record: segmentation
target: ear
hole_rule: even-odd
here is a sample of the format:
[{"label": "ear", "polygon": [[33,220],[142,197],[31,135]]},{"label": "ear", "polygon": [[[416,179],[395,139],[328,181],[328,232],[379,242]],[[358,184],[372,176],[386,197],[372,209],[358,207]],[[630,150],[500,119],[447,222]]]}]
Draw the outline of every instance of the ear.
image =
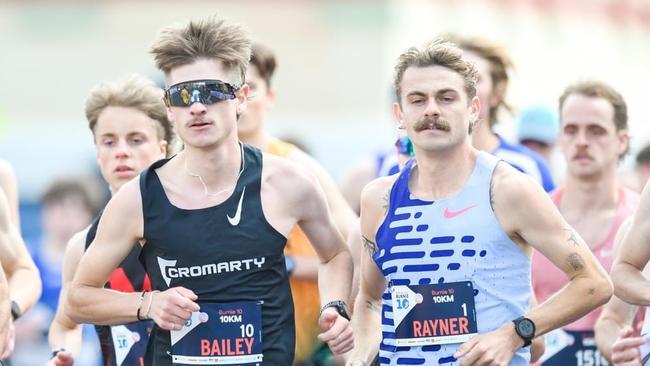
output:
[{"label": "ear", "polygon": [[250,92],[250,87],[248,84],[244,84],[236,93],[237,107],[237,115],[239,115],[245,111],[247,99]]},{"label": "ear", "polygon": [[481,104],[479,98],[475,95],[470,102],[468,107],[469,109],[469,121],[470,125],[468,129],[468,134],[469,132],[470,136],[480,122],[480,116]]},{"label": "ear", "polygon": [[395,119],[398,129],[405,129],[403,117],[401,107],[399,103],[395,102],[392,109],[393,115]]},{"label": "ear", "polygon": [[163,156],[164,157],[168,156],[167,155],[168,142],[165,140],[161,140],[159,143],[160,150]]},{"label": "ear", "polygon": [[276,101],[277,91],[275,88],[270,88],[267,93],[268,105],[268,109],[272,108],[275,104]]},{"label": "ear", "polygon": [[629,135],[629,131],[626,129],[622,129],[617,132],[619,143],[618,156],[621,157],[628,151],[629,147],[629,142],[630,138]]},{"label": "ear", "polygon": [[165,110],[167,115],[168,120],[173,124],[175,121],[173,114],[171,110],[171,106],[168,106],[166,102],[165,101],[164,96],[162,101],[164,106],[165,106]]}]

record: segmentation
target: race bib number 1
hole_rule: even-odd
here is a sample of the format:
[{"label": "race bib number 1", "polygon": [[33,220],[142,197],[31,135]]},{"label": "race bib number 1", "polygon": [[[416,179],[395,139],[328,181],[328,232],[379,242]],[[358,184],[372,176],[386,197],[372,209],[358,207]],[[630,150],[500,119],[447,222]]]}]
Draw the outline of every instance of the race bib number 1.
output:
[{"label": "race bib number 1", "polygon": [[172,361],[174,365],[260,365],[263,358],[262,349],[261,302],[239,302],[237,303],[199,303],[201,310],[192,314],[191,318],[180,331],[171,331]]},{"label": "race bib number 1", "polygon": [[420,346],[462,343],[468,340],[477,333],[477,327],[473,288],[471,281],[440,284],[407,286],[391,286],[391,293],[397,346]]}]

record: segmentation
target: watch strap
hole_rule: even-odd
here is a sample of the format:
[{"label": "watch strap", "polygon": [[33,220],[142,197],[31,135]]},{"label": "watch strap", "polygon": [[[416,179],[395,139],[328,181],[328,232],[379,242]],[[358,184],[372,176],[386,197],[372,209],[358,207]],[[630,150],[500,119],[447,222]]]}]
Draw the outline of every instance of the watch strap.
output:
[{"label": "watch strap", "polygon": [[323,312],[326,309],[331,307],[336,309],[335,310],[339,313],[338,314],[349,321],[350,317],[347,311],[347,306],[345,302],[341,300],[335,300],[326,304],[321,308],[320,312],[321,316]]}]

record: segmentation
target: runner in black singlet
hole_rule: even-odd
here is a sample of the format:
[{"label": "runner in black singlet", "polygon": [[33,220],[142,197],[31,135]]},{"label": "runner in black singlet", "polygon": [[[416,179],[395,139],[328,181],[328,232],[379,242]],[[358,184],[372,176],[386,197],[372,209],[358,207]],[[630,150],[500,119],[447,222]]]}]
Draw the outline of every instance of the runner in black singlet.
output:
[{"label": "runner in black singlet", "polygon": [[[96,238],[82,259],[67,296],[66,311],[75,321],[99,324],[119,324],[142,318],[154,320],[156,324],[147,349],[146,364],[155,366],[182,365],[289,365],[293,362],[294,340],[293,309],[283,253],[287,235],[298,223],[318,253],[321,307],[319,339],[327,343],[336,355],[352,349],[353,339],[345,302],[349,296],[352,273],[352,260],[343,239],[332,220],[324,194],[315,178],[290,161],[266,154],[237,141],[237,117],[245,108],[249,90],[244,78],[250,54],[250,40],[240,26],[215,18],[204,20],[162,30],[152,49],[157,65],[164,73],[168,87],[164,97],[169,116],[184,144],[184,150],[173,158],[156,164],[138,179],[125,184],[109,203],[98,226]],[[110,274],[132,250],[135,242],[143,243],[141,255],[155,290],[144,295],[115,292],[101,288]]]}]

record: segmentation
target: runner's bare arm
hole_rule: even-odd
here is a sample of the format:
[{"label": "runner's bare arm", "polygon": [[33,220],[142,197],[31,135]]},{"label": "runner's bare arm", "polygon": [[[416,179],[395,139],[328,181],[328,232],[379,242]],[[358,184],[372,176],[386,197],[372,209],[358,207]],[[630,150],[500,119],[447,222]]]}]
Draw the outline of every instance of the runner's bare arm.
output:
[{"label": "runner's bare arm", "polygon": [[347,238],[354,223],[357,216],[354,212],[341,193],[334,181],[325,169],[314,159],[300,150],[294,149],[288,158],[300,164],[308,169],[317,179],[325,194],[329,209],[333,217],[335,224],[343,237]]},{"label": "runner's bare arm", "polygon": [[30,255],[15,224],[11,220],[10,209],[7,202],[5,194],[0,189],[0,262],[4,270],[8,283],[11,300],[15,301],[23,314],[36,303],[41,294],[41,282],[39,272]]},{"label": "runner's bare arm", "polygon": [[390,188],[390,181],[386,178],[381,178],[368,184],[362,193],[361,200],[360,240],[364,244],[361,253],[360,287],[358,296],[355,302],[355,309],[353,319],[353,324],[355,331],[355,347],[349,359],[349,365],[369,365],[379,351],[379,345],[381,341],[381,303],[382,295],[387,286],[385,278],[371,256],[377,251],[377,247],[375,235],[386,214],[384,197]]},{"label": "runner's bare arm", "polygon": [[80,261],[76,273],[68,290],[65,305],[65,314],[75,322],[108,325],[126,323],[136,321],[136,312],[140,305],[140,293],[124,293],[103,288],[111,274],[128,254],[132,248],[143,235],[143,218],[139,183],[137,179],[125,184],[113,197],[107,205],[100,221],[95,239]]},{"label": "runner's bare arm", "polygon": [[[339,231],[336,227],[328,208],[324,192],[315,177],[307,172],[296,172],[292,179],[292,192],[287,197],[291,206],[295,212],[298,223],[309,239],[321,262],[319,268],[318,279],[321,304],[324,305],[336,300],[348,301],[352,279],[352,261],[350,253]],[[348,321],[339,315],[335,308],[329,307],[324,309],[319,319],[319,324],[323,332],[317,337],[322,341],[327,343],[334,354],[341,354],[351,349],[353,342],[352,330]]]},{"label": "runner's bare arm", "polygon": [[360,223],[358,219],[354,221],[358,224],[353,226],[347,239],[347,245],[350,250],[353,261],[353,277],[349,304],[350,310],[354,310],[355,306],[355,302],[359,292],[361,275],[361,259],[363,247],[363,239],[361,234]]},{"label": "runner's bare arm", "polygon": [[[531,363],[537,362],[543,355],[545,351],[545,340],[544,336],[539,336],[534,339],[531,344]],[[531,309],[535,307],[539,304],[534,292],[534,290],[532,294],[531,305]]]},{"label": "runner's bare arm", "polygon": [[73,356],[77,356],[81,349],[81,343],[82,339],[81,326],[70,319],[65,313],[65,298],[77,268],[85,249],[85,239],[89,229],[85,229],[72,237],[69,241],[64,255],[62,273],[62,287],[60,292],[58,304],[56,312],[48,333],[48,340],[51,349],[58,349],[63,348]]},{"label": "runner's bare arm", "polygon": [[10,303],[9,296],[9,290],[5,275],[1,265],[0,266],[0,354],[4,353],[4,349],[6,342],[8,334],[9,329],[9,325],[11,321]]},{"label": "runner's bare arm", "polygon": [[628,303],[645,306],[650,306],[650,282],[641,273],[650,259],[650,246],[648,240],[650,237],[650,185],[646,184],[641,196],[639,205],[628,233],[624,237],[617,255],[612,266],[611,273],[612,279],[614,283],[616,295]]},{"label": "runner's bare arm", "polygon": [[[610,362],[612,361],[612,348],[614,344],[624,328],[629,327],[633,320],[637,310],[636,306],[626,303],[616,296],[612,296],[609,302],[603,306],[602,311],[595,325],[595,338],[598,349],[603,356]],[[618,253],[622,240],[629,230],[632,221],[629,217],[619,228],[615,238],[614,247]]]},{"label": "runner's bare arm", "polygon": [[317,181],[311,175],[303,174],[299,184],[294,185],[297,193],[294,197],[295,204],[299,211],[299,219],[298,223],[308,237],[319,257],[321,262],[319,269],[319,286],[321,294],[321,303],[324,304],[334,300],[347,300],[349,296],[352,277],[352,261],[350,253],[339,231],[334,224],[332,216],[329,211],[323,190]]},{"label": "runner's bare arm", "polygon": [[[496,216],[504,230],[530,255],[531,246],[546,257],[567,275],[570,283],[553,296],[524,315],[536,324],[535,336],[539,336],[573,321],[606,302],[612,295],[612,286],[606,273],[583,240],[564,220],[548,196],[539,185],[530,178],[506,164],[499,164],[495,170],[491,185],[491,200]],[[462,345],[455,356],[463,358],[461,365],[470,365],[480,361],[510,362],[513,353],[524,344],[523,340],[515,333],[513,322],[508,322],[496,331],[478,336]]]},{"label": "runner's bare arm", "polygon": [[608,300],[612,293],[611,283],[605,271],[576,231],[568,225],[548,196],[531,178],[514,170],[505,164],[500,164],[494,179],[493,189],[494,201],[494,209],[500,221],[507,231],[520,238],[519,242],[525,243],[535,248],[540,254],[545,256],[568,276],[569,284],[552,297],[532,310],[528,315],[536,324],[538,336],[574,321]]},{"label": "runner's bare arm", "polygon": [[12,222],[20,229],[18,190],[15,174],[10,164],[4,160],[0,160],[0,187],[5,193],[11,215]]}]

